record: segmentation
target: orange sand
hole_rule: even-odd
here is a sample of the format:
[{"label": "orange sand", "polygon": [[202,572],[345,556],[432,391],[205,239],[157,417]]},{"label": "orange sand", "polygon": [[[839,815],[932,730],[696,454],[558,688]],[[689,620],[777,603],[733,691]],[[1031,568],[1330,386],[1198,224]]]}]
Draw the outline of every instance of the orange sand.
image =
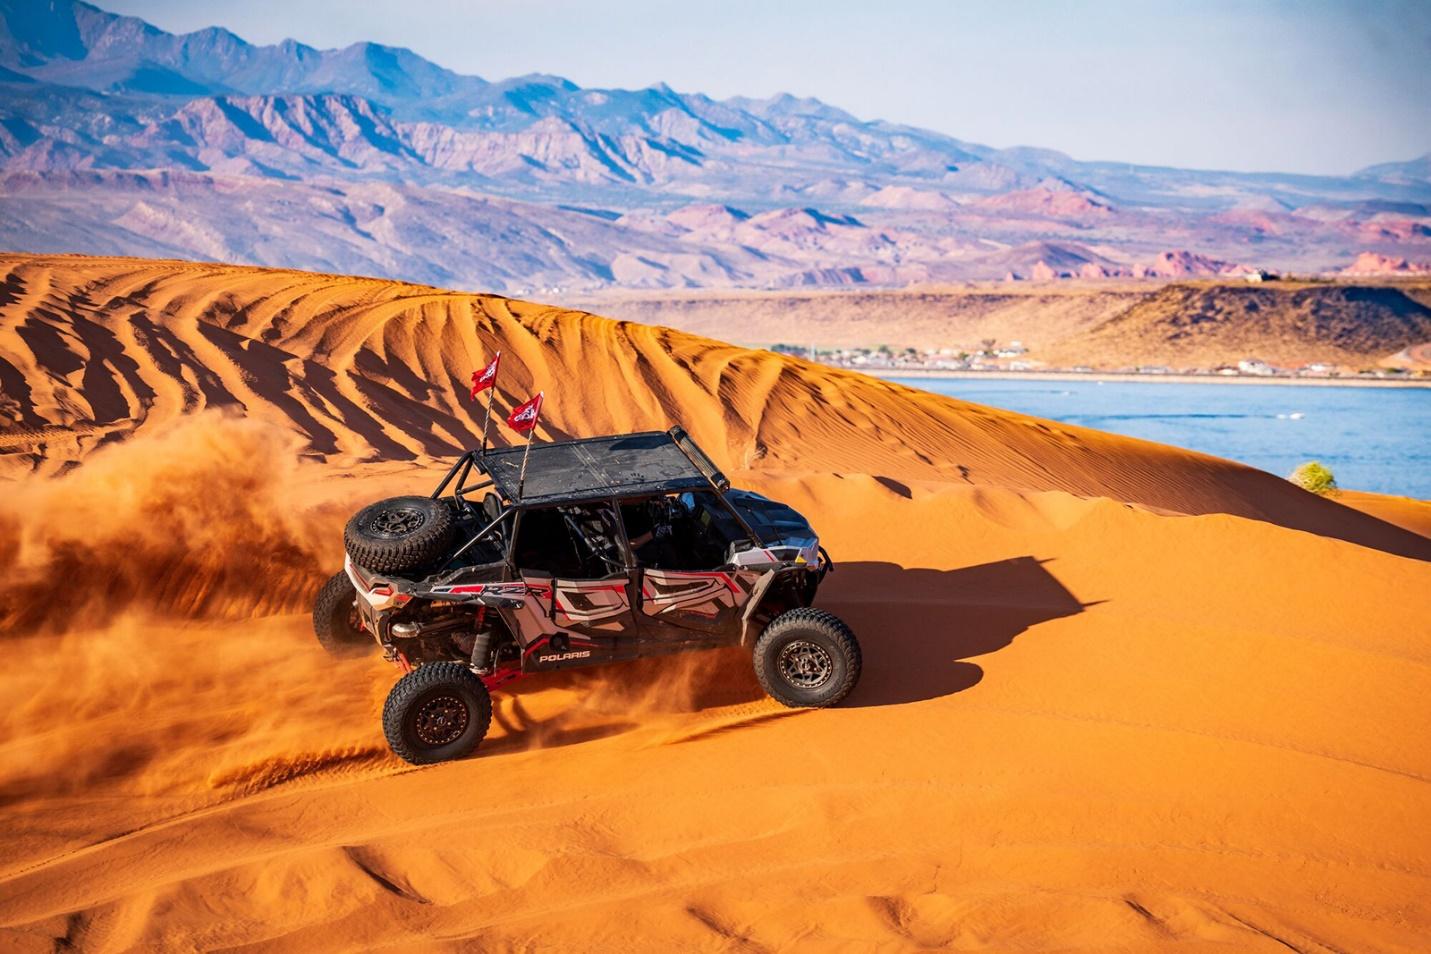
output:
[{"label": "orange sand", "polygon": [[[1431,741],[1431,548],[1414,502],[1316,499],[1281,480],[1223,460],[909,391],[896,385],[672,332],[521,303],[386,282],[184,263],[5,255],[0,304],[0,475],[0,555],[13,572],[1,600],[0,943],[18,950],[223,948],[697,949],[1420,950],[1431,933]],[[524,680],[499,698],[493,733],[472,760],[415,770],[386,753],[376,715],[394,674],[378,660],[332,662],[315,647],[304,615],[313,590],[340,560],[339,527],[352,506],[401,488],[426,488],[481,424],[461,385],[493,348],[505,350],[501,407],[545,387],[550,436],[685,424],[739,484],[785,499],[809,515],[839,565],[819,600],[854,624],[865,650],[866,676],[845,706],[815,713],[786,710],[760,696],[737,651]]]},{"label": "orange sand", "polygon": [[1338,491],[1334,499],[1343,505],[1354,508],[1384,521],[1431,538],[1431,502],[1423,501],[1405,497],[1385,495],[1349,490]]}]

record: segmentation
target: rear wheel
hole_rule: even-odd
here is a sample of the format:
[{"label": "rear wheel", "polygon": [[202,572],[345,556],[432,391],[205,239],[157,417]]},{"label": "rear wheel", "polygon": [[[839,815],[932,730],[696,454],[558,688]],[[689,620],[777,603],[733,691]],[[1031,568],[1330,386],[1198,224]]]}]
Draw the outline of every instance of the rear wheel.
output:
[{"label": "rear wheel", "polygon": [[356,604],[357,593],[346,573],[340,572],[329,579],[319,591],[313,610],[313,628],[318,641],[333,656],[356,656],[377,648],[374,639],[362,628]]},{"label": "rear wheel", "polygon": [[425,664],[403,676],[389,693],[383,712],[383,727],[388,743],[395,754],[412,764],[429,764],[463,757],[471,753],[484,738],[490,724],[492,709],[490,694],[480,679],[461,663],[444,661]]},{"label": "rear wheel", "polygon": [[788,707],[825,707],[837,703],[851,691],[859,679],[862,663],[859,645],[849,627],[836,616],[821,610],[802,608],[782,613],[770,623],[755,644],[753,658],[757,679],[768,695]]},{"label": "rear wheel", "polygon": [[360,510],[345,526],[344,539],[347,554],[358,566],[382,573],[402,573],[426,568],[447,555],[455,534],[454,510],[447,501],[418,496],[403,496],[380,501]]}]

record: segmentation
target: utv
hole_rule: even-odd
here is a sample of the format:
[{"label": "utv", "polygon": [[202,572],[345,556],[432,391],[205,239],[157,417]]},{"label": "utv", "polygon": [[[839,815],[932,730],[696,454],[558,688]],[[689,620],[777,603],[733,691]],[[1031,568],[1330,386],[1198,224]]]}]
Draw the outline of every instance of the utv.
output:
[{"label": "utv", "polygon": [[464,453],[429,497],[399,497],[372,504],[354,515],[345,528],[346,567],[321,589],[313,612],[316,637],[331,652],[376,643],[404,672],[385,703],[382,727],[394,753],[419,765],[465,756],[483,739],[491,718],[490,690],[524,673],[589,666],[653,655],[733,645],[752,646],[754,673],[767,694],[788,707],[823,707],[844,699],[859,679],[862,655],[852,631],[834,615],[810,608],[818,585],[834,567],[806,520],[789,507],[751,492],[730,489],[728,481],[679,426],[670,430],[548,443],[530,446],[530,474],[525,474],[521,446]]}]

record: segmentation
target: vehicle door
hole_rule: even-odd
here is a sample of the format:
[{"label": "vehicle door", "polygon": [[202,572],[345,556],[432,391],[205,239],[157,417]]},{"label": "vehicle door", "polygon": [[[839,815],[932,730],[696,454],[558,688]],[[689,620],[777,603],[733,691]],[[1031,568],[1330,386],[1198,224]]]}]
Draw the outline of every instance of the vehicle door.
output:
[{"label": "vehicle door", "polygon": [[627,565],[616,508],[609,501],[525,509],[518,515],[510,559],[519,579],[526,585],[527,597],[520,624],[525,668],[556,668],[635,654],[631,572]]},{"label": "vehicle door", "polygon": [[691,492],[621,501],[621,515],[636,566],[636,621],[643,643],[722,642],[739,632],[740,619],[757,576],[738,572],[728,565],[732,543],[745,535],[713,492]]}]

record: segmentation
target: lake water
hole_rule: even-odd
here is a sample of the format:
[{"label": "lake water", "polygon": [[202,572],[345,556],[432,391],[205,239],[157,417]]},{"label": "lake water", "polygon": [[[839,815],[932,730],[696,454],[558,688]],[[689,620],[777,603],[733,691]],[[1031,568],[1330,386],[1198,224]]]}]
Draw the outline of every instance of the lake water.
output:
[{"label": "lake water", "polygon": [[1283,477],[1304,461],[1319,460],[1329,467],[1342,487],[1431,499],[1431,389],[1217,383],[1056,381],[889,376],[893,380],[915,388],[1073,424],[1188,448],[1240,461]]}]

